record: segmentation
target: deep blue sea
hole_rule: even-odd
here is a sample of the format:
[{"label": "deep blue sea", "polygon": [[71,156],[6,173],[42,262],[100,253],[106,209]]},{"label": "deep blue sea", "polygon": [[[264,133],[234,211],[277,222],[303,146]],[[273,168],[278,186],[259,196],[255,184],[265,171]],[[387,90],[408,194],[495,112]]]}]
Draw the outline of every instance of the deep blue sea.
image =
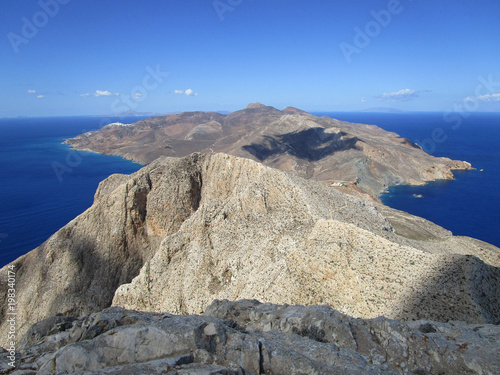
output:
[{"label": "deep blue sea", "polygon": [[[350,122],[374,124],[388,131],[392,131],[417,143],[434,156],[444,156],[452,159],[469,161],[476,170],[454,172],[456,180],[432,182],[424,186],[399,186],[391,188],[387,194],[383,194],[381,198],[384,203],[390,206],[425,218],[452,231],[456,235],[465,235],[488,242],[500,247],[500,113],[474,113],[450,114],[422,112],[416,113],[409,112],[401,113],[347,113],[338,112],[319,114]],[[422,198],[417,198],[412,195],[422,194]]]},{"label": "deep blue sea", "polygon": [[90,130],[95,130],[109,123],[117,121],[125,123],[137,121],[141,118],[55,117],[53,118],[34,118],[0,119],[0,267],[6,264],[43,243],[51,235],[71,220],[91,206],[94,194],[100,181],[114,173],[132,173],[139,169],[140,165],[115,156],[106,156],[88,152],[72,151],[69,146],[61,143],[66,139]]},{"label": "deep blue sea", "polygon": [[[95,130],[108,123],[118,121],[126,123],[138,121],[142,118],[56,117],[48,118],[0,119],[0,267],[41,244],[51,235],[75,217],[91,206],[98,183],[112,173],[133,173],[142,166],[114,156],[106,156],[88,152],[75,152],[62,143],[65,139],[91,130]],[[500,246],[500,114],[488,113],[472,113],[457,126],[457,122],[446,122],[442,113],[357,113],[338,112],[314,114],[327,115],[345,121],[374,124],[405,137],[422,145],[434,155],[469,161],[478,170],[455,173],[456,180],[434,182],[422,187],[402,186],[392,188],[381,200],[388,205],[426,218],[450,230],[455,234],[471,236]],[[412,194],[422,194],[423,198],[415,198]],[[439,142],[430,142],[433,135]]]}]

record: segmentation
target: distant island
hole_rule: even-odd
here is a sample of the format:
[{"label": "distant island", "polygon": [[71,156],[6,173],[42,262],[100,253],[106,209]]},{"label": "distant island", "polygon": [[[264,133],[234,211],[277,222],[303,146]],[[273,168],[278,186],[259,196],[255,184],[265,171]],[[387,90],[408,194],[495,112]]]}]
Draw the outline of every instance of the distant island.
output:
[{"label": "distant island", "polygon": [[66,140],[74,149],[89,150],[104,154],[115,154],[146,165],[161,156],[183,157],[194,152],[213,153],[222,152],[236,156],[249,158],[267,165],[355,193],[370,195],[376,199],[389,186],[405,184],[420,184],[438,179],[453,179],[452,169],[470,169],[471,165],[466,162],[434,157],[424,152],[420,147],[409,140],[373,125],[355,124],[333,119],[326,116],[318,117],[291,106],[281,110],[258,103],[252,103],[245,108],[226,115],[216,112],[187,112],[147,118],[125,127],[110,126]]}]

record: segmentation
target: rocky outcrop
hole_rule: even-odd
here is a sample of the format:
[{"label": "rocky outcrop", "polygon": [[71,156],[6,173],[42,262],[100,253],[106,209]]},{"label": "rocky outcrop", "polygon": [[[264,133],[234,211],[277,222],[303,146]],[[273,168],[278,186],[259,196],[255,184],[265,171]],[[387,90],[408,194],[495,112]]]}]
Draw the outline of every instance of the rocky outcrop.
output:
[{"label": "rocky outcrop", "polygon": [[[313,181],[300,178],[247,159],[221,154],[210,155],[194,154],[184,158],[161,158],[130,176],[113,175],[99,185],[93,206],[56,233],[45,244],[10,264],[16,270],[17,334],[23,335],[30,325],[57,313],[77,317],[101,310],[113,304],[124,308],[187,314],[200,313],[215,299],[257,299],[267,302],[295,304],[325,304],[352,316],[370,318],[381,315],[397,319],[461,320],[466,322],[495,323],[500,320],[499,285],[500,252],[497,247],[465,237],[455,237],[449,232],[423,219],[348,195]],[[6,346],[7,318],[8,266],[0,270],[1,345]]]},{"label": "rocky outcrop", "polygon": [[373,125],[355,124],[336,120],[329,117],[317,117],[295,108],[289,107],[281,111],[258,103],[252,103],[244,109],[227,115],[213,112],[189,112],[146,119],[126,127],[106,127],[100,130],[83,134],[67,141],[73,148],[119,155],[146,164],[161,156],[182,157],[194,152],[213,153],[221,152],[258,161],[266,165],[335,186],[342,183],[342,190],[357,194],[365,192],[375,198],[388,186],[402,184],[419,184],[438,179],[453,179],[452,169],[471,169],[470,163],[431,156],[410,141]]},{"label": "rocky outcrop", "polygon": [[[22,333],[30,325],[50,315],[61,313],[77,316],[101,310],[111,304],[116,288],[123,283],[129,282],[137,275],[145,261],[155,253],[163,237],[176,232],[182,223],[196,210],[199,203],[199,187],[196,183],[200,173],[188,163],[196,163],[196,159],[189,158],[182,161],[166,160],[162,163],[163,167],[151,173],[131,175],[113,175],[100,184],[92,207],[69,223],[39,247],[11,263],[16,274],[17,313],[18,333]],[[0,272],[0,300],[7,301],[7,286],[8,269],[6,265]],[[1,329],[7,327],[7,303],[1,307]],[[162,175],[162,168],[169,171],[167,175]],[[172,184],[172,179],[176,179],[176,184]]]},{"label": "rocky outcrop", "polygon": [[[444,323],[429,321],[401,322],[385,318],[369,319],[355,319],[323,306],[299,306],[263,304],[255,300],[245,300],[237,302],[216,301],[208,307],[203,316],[177,316],[164,313],[145,313],[113,307],[77,320],[61,316],[52,317],[31,327],[22,341],[22,349],[16,353],[16,370],[9,373],[22,375],[81,374],[271,374],[495,374],[500,373],[500,358],[498,352],[500,327],[493,325],[470,325],[458,322]],[[0,374],[10,370],[7,359],[8,353],[1,353]]]}]

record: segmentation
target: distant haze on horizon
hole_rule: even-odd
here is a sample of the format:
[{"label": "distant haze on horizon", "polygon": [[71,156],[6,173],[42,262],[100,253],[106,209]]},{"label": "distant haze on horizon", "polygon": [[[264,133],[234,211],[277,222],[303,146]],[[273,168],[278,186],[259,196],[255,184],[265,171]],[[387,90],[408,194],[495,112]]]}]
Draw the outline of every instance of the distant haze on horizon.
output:
[{"label": "distant haze on horizon", "polygon": [[500,111],[500,1],[486,0],[480,2],[388,0],[380,1],[352,1],[244,0],[138,1],[5,0],[0,3],[0,65],[2,69],[0,97],[0,117],[118,114],[129,111],[167,113],[197,110],[235,111],[252,102],[260,102],[280,109],[291,106],[310,111],[353,111],[385,107],[403,111],[446,111],[453,112]]}]

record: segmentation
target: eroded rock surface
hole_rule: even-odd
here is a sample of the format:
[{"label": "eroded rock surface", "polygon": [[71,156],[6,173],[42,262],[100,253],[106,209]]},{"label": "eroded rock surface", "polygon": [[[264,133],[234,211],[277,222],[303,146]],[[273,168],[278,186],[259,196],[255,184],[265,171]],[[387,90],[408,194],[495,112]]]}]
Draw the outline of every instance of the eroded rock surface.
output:
[{"label": "eroded rock surface", "polygon": [[[202,313],[214,299],[258,299],[266,302],[296,304],[326,304],[343,313],[357,317],[372,318],[382,315],[396,319],[430,319],[439,321],[458,320],[471,323],[496,323],[500,321],[499,284],[500,251],[497,247],[465,237],[455,237],[448,231],[420,218],[354,197],[310,180],[306,180],[248,159],[221,154],[194,154],[184,158],[161,158],[130,176],[114,175],[101,183],[92,207],[60,230],[41,246],[10,264],[16,269],[17,333],[19,339],[33,323],[59,313],[77,318],[103,309],[113,304],[124,308],[181,314]],[[0,270],[1,345],[6,347],[7,329],[7,266]]]},{"label": "eroded rock surface", "polygon": [[[385,318],[369,319],[355,319],[323,306],[299,306],[264,304],[254,300],[243,300],[238,302],[214,301],[203,316],[178,316],[162,313],[145,313],[113,307],[77,320],[61,317],[51,318],[33,326],[22,341],[22,348],[17,354],[16,370],[9,373],[18,375],[81,374],[114,374],[118,375],[153,374],[364,374],[494,374],[500,373],[500,356],[498,351],[500,327],[493,325],[471,325],[459,322],[442,323],[430,321],[401,322]],[[0,372],[5,374],[8,370],[4,360],[7,354],[3,352]]]}]

